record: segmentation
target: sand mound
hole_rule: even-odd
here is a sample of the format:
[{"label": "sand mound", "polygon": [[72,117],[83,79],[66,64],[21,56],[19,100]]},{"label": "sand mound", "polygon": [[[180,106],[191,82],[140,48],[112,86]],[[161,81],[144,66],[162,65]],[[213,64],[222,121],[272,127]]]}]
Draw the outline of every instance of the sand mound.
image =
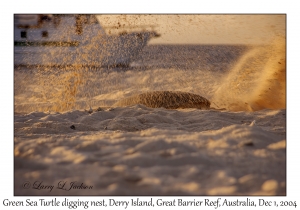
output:
[{"label": "sand mound", "polygon": [[152,92],[148,92],[132,96],[128,98],[123,99],[114,104],[114,106],[128,106],[138,104],[142,104],[148,107],[155,108],[163,107],[167,109],[188,108],[209,109],[210,105],[210,102],[205,98],[201,96],[195,94],[184,92],[174,91],[176,92],[170,91],[154,91]]}]

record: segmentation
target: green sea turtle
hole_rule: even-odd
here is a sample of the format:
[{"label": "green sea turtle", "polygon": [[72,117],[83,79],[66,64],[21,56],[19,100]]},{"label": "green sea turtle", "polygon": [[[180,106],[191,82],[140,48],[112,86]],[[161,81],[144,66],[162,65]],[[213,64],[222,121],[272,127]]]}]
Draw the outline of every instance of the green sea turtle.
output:
[{"label": "green sea turtle", "polygon": [[153,91],[144,93],[134,95],[130,97],[122,99],[114,104],[113,107],[125,106],[129,106],[137,104],[142,104],[148,107],[155,108],[163,107],[167,109],[188,108],[209,109],[210,107],[210,101],[203,97],[199,95],[186,92],[174,91]]}]

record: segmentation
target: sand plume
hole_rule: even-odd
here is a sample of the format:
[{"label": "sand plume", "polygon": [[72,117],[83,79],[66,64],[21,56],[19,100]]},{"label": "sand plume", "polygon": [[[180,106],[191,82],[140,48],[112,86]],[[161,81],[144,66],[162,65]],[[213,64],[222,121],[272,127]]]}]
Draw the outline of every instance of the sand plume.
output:
[{"label": "sand plume", "polygon": [[212,100],[213,102],[217,104],[219,108],[225,108],[229,110],[239,111],[243,110],[252,111],[263,109],[282,109],[286,108],[286,69],[285,46],[285,39],[281,38],[278,38],[268,45],[253,48],[241,58],[222,83],[216,92]]}]

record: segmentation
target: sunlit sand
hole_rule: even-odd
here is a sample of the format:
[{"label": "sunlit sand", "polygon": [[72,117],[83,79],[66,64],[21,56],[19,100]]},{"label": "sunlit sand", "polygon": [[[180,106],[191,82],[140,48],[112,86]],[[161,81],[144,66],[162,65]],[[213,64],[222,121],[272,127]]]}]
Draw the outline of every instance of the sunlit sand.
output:
[{"label": "sunlit sand", "polygon": [[[279,38],[262,45],[148,45],[128,67],[70,66],[55,67],[47,66],[14,68],[14,195],[286,195],[286,99],[285,38]],[[88,190],[73,189],[68,191],[60,189],[35,189],[39,181],[43,181],[42,185],[57,185],[62,180],[68,185],[75,181],[78,185],[93,186]],[[26,180],[34,186],[28,189],[22,187]]]}]

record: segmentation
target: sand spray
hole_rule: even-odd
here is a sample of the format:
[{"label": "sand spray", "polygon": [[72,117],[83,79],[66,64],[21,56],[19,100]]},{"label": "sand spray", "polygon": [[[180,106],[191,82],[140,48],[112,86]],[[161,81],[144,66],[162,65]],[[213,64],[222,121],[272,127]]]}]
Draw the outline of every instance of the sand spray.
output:
[{"label": "sand spray", "polygon": [[[180,67],[147,69],[138,70],[134,68],[125,70],[119,69],[85,67],[79,66],[66,66],[62,68],[40,67],[34,70],[26,71],[28,70],[15,71],[15,111],[20,112],[43,111],[56,111],[61,112],[76,109],[85,109],[96,108],[100,106],[110,106],[120,99],[139,93],[158,90],[163,91],[181,91],[193,93],[203,96],[211,101],[211,107],[219,109],[223,108],[227,110],[238,111],[254,111],[262,109],[281,109],[286,107],[286,73],[285,38],[277,38],[268,44],[261,46],[253,46],[244,52],[230,65],[229,65],[224,77],[224,72],[211,70],[201,69],[206,67],[200,64],[198,69],[181,69]],[[226,60],[226,52],[218,52],[220,57],[223,53]],[[207,58],[213,59],[213,54]],[[223,66],[223,62],[216,65]]]},{"label": "sand spray", "polygon": [[223,108],[234,111],[254,111],[262,109],[282,109],[286,108],[286,61],[285,38],[280,37],[273,40],[268,45],[253,47],[238,60],[235,66],[231,69],[226,77],[221,82],[214,95],[211,100],[213,105],[215,104],[217,108]]}]

